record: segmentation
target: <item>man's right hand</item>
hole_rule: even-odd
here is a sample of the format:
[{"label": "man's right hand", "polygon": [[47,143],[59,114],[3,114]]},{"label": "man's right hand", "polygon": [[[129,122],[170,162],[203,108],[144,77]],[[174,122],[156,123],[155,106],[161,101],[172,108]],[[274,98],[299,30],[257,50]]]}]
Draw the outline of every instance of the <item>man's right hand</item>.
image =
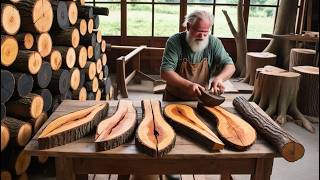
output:
[{"label": "man's right hand", "polygon": [[187,91],[186,93],[190,96],[193,97],[197,97],[201,95],[201,93],[200,89],[205,90],[205,88],[199,84],[191,82],[188,86]]}]

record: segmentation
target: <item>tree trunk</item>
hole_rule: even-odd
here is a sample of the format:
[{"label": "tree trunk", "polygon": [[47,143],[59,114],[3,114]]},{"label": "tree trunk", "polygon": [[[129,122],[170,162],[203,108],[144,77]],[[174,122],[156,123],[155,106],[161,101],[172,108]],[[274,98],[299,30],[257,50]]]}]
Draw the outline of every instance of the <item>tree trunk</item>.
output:
[{"label": "tree trunk", "polygon": [[105,65],[104,68],[104,77],[108,77],[109,75],[109,69],[107,65]]},{"label": "tree trunk", "polygon": [[293,71],[298,73],[301,74],[301,78],[299,86],[298,99],[297,98],[298,107],[301,112],[306,115],[315,117],[319,117],[319,69],[318,67],[306,66],[294,66],[296,67],[292,67]]},{"label": "tree trunk", "polygon": [[62,69],[57,70],[59,71],[55,71],[52,73],[52,77],[50,82],[48,86],[48,88],[52,94],[65,94],[68,89],[69,89],[70,85],[70,74],[68,70]]},{"label": "tree trunk", "polygon": [[[9,142],[10,138],[10,133],[9,128],[3,123],[4,119],[3,122],[1,119],[1,152],[6,148]],[[1,174],[1,178],[2,180],[2,176]]]},{"label": "tree trunk", "polygon": [[32,34],[30,33],[19,33],[14,36],[18,42],[19,48],[19,49],[23,49],[30,50],[34,45],[34,38]]},{"label": "tree trunk", "polygon": [[[298,0],[281,0],[279,6],[278,13],[277,17],[275,21],[276,23],[275,25],[273,34],[276,35],[283,35],[287,34],[294,33],[295,27],[297,8],[298,4]],[[277,55],[277,66],[279,66],[285,69],[288,69],[289,65],[289,58],[290,50],[293,46],[293,42],[291,41],[278,38],[273,38],[270,42],[267,47],[263,50],[265,52],[269,52]]]},{"label": "tree trunk", "polygon": [[19,119],[30,118],[35,118],[39,117],[39,116],[43,110],[43,103],[44,105],[43,99],[42,97],[36,94],[30,93],[28,95],[21,98],[17,100],[7,102],[6,104],[7,112],[8,115]]},{"label": "tree trunk", "polygon": [[61,53],[62,59],[61,68],[66,68],[70,69],[74,67],[76,60],[77,55],[76,54],[75,49],[72,47],[58,46],[54,46],[53,49],[57,50]]},{"label": "tree trunk", "polygon": [[[106,53],[102,53],[100,58],[102,61],[102,65],[105,66],[107,65],[107,57]],[[103,40],[102,42],[101,46],[103,44]]]},{"label": "tree trunk", "polygon": [[223,10],[223,12],[225,16],[229,26],[230,30],[233,35],[235,39],[237,50],[237,57],[235,67],[236,65],[236,76],[244,77],[246,73],[246,59],[247,47],[246,30],[243,15],[243,0],[238,0],[237,11],[238,31],[236,31],[227,13],[227,11]]},{"label": "tree trunk", "polygon": [[68,7],[66,2],[62,1],[50,0],[51,4],[52,4],[54,16],[52,28],[50,29],[55,30],[65,30],[71,27],[70,26],[68,15]]},{"label": "tree trunk", "polygon": [[16,60],[11,66],[7,67],[7,69],[8,69],[21,72],[29,73],[34,75],[38,73],[41,67],[42,61],[41,55],[38,52],[34,51],[23,50],[19,50]]},{"label": "tree trunk", "polygon": [[100,89],[98,88],[96,92],[94,93],[95,99],[96,101],[100,101],[101,99],[102,94]]},{"label": "tree trunk", "polygon": [[2,4],[1,2],[1,32],[5,32],[6,34],[13,35],[17,33],[20,27],[21,22],[20,15],[18,10],[14,5],[8,4]]},{"label": "tree trunk", "polygon": [[304,149],[303,145],[296,140],[293,136],[283,129],[268,116],[260,107],[256,105],[254,106],[250,103],[243,97],[237,97],[233,100],[233,104],[238,112],[243,116],[245,120],[249,122],[258,132],[261,135],[274,146],[275,146],[282,156],[289,162],[293,162],[301,158],[304,154]]},{"label": "tree trunk", "polygon": [[22,97],[27,95],[31,92],[33,87],[34,81],[32,76],[28,74],[16,72],[13,72],[13,74],[15,81],[15,87],[14,96],[17,97]]},{"label": "tree trunk", "polygon": [[75,66],[80,68],[84,68],[86,64],[87,60],[87,50],[85,46],[81,46],[81,45],[76,48],[75,49],[77,59],[76,60]]},{"label": "tree trunk", "polygon": [[10,71],[4,70],[1,69],[1,103],[5,103],[6,102],[10,99],[13,94],[15,87],[15,80],[13,75]]},{"label": "tree trunk", "polygon": [[72,28],[68,29],[59,31],[51,32],[52,38],[54,39],[53,43],[54,45],[63,46],[71,46],[75,48],[78,47],[80,38],[79,30],[76,28]]},{"label": "tree trunk", "polygon": [[1,35],[1,65],[5,66],[9,66],[13,64],[16,59],[16,58],[18,54],[19,49],[17,40],[13,37],[11,36]]},{"label": "tree trunk", "polygon": [[70,86],[72,90],[74,90],[78,89],[80,81],[80,72],[78,68],[75,67],[71,69],[70,72]]},{"label": "tree trunk", "polygon": [[15,146],[19,146],[22,147],[26,145],[29,141],[32,135],[32,127],[29,123],[10,117],[6,117],[2,122],[8,127],[10,135],[10,143]]},{"label": "tree trunk", "polygon": [[47,62],[43,62],[40,69],[38,73],[35,77],[35,87],[42,88],[47,88],[47,87],[49,84],[51,80],[52,76],[52,70],[50,64]]},{"label": "tree trunk", "polygon": [[48,57],[44,58],[44,61],[49,62],[52,70],[56,71],[59,70],[62,64],[62,56],[59,50],[53,48],[50,55]]},{"label": "tree trunk", "polygon": [[254,85],[255,76],[256,72],[256,69],[261,68],[262,68],[267,65],[270,65],[275,66],[276,64],[276,55],[266,52],[248,52],[246,56],[246,74],[245,79],[241,82],[247,83],[252,86]]},{"label": "tree trunk", "polygon": [[292,67],[297,66],[315,66],[316,64],[317,63],[313,61],[315,60],[314,58],[316,54],[316,51],[311,49],[293,48],[292,48],[290,52],[290,56],[289,71],[292,71]]},{"label": "tree trunk", "polygon": [[101,48],[100,43],[97,43],[93,46],[94,50],[94,59],[97,60],[100,58],[101,52]]},{"label": "tree trunk", "polygon": [[39,95],[43,98],[44,102],[43,112],[46,112],[51,108],[52,104],[52,98],[53,100],[51,92],[47,89],[38,89],[40,90],[35,90],[37,91],[33,92]]},{"label": "tree trunk", "polygon": [[94,32],[96,34],[97,42],[100,43],[101,43],[102,39],[102,34],[100,30],[93,30],[93,34]]}]

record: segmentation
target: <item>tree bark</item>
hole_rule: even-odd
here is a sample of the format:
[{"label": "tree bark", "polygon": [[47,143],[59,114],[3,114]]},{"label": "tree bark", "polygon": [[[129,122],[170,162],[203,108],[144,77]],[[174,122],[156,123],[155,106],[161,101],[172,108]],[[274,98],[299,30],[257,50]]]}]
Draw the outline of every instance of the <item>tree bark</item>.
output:
[{"label": "tree bark", "polygon": [[19,47],[19,49],[25,49],[30,50],[34,45],[34,38],[32,34],[30,33],[19,33],[14,36],[18,43]]},{"label": "tree bark", "polygon": [[28,143],[31,137],[32,133],[32,127],[29,123],[10,117],[6,117],[2,122],[8,127],[10,135],[10,143],[16,147],[16,146],[23,147]]},{"label": "tree bark", "polygon": [[54,39],[53,43],[54,45],[63,46],[71,46],[75,48],[78,47],[80,41],[80,37],[79,30],[76,28],[72,28],[68,29],[59,31],[51,32],[52,38]]},{"label": "tree bark", "polygon": [[34,81],[32,76],[28,74],[25,73],[13,72],[13,74],[15,81],[15,89],[14,94],[13,96],[17,97],[21,97],[25,96],[31,92],[33,87]]},{"label": "tree bark", "polygon": [[35,51],[23,50],[19,50],[18,54],[15,61],[14,62],[11,66],[7,67],[6,68],[11,70],[28,73],[34,75],[38,73],[41,67],[42,61],[41,55],[37,52]]},{"label": "tree bark", "polygon": [[69,89],[70,85],[70,74],[68,70],[62,69],[57,70],[59,71],[55,71],[52,73],[52,77],[50,82],[48,86],[48,88],[52,94],[65,94],[68,89]]}]

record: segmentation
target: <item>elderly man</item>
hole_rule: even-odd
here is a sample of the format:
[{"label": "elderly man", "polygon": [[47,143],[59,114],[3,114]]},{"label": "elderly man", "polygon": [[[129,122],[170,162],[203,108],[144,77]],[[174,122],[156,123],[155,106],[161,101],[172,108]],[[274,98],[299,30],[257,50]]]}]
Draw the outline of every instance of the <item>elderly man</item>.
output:
[{"label": "elderly man", "polygon": [[210,34],[210,30],[213,24],[213,16],[207,12],[202,10],[197,10],[186,16],[183,26],[186,27],[186,32],[178,33],[170,37],[167,41],[161,65],[161,78],[165,80],[168,83],[162,100],[171,101],[196,100],[201,93],[200,89],[204,90],[208,88],[210,78],[214,77],[209,89],[210,89],[216,94],[220,94],[224,92],[224,87],[223,82],[231,77],[235,71],[235,67],[231,58],[224,48],[220,40]]}]

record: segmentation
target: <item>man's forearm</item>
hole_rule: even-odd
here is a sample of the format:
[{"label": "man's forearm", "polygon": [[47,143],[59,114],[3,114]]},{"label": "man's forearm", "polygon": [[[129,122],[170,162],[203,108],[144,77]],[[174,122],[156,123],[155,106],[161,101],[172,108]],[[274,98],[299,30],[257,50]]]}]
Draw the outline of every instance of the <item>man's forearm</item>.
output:
[{"label": "man's forearm", "polygon": [[182,78],[179,74],[174,71],[162,71],[161,74],[161,78],[165,80],[166,80],[167,84],[172,85],[170,86],[180,87],[178,88],[182,89],[186,88],[192,84],[192,82],[186,79]]},{"label": "man's forearm", "polygon": [[225,65],[221,72],[214,78],[218,78],[223,80],[221,81],[225,81],[232,77],[232,76],[234,73],[235,72],[235,68],[234,64],[229,64]]}]

